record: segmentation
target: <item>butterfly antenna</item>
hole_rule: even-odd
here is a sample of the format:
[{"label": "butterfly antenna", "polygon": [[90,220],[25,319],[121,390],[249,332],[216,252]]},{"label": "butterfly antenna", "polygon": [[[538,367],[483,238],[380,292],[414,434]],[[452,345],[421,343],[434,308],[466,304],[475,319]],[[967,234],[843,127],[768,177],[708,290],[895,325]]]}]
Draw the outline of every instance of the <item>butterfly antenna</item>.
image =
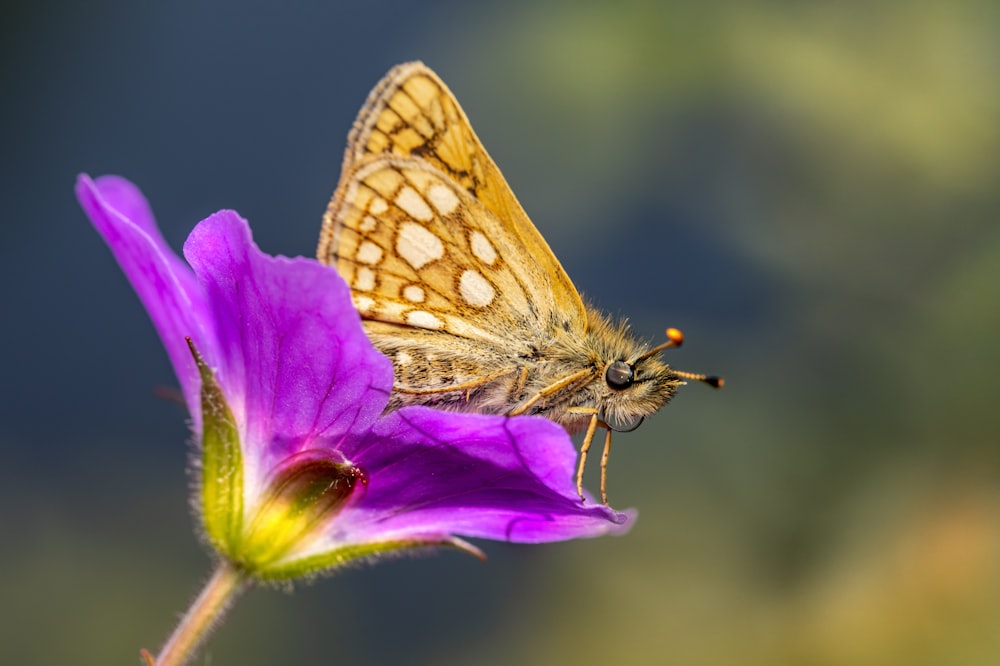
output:
[{"label": "butterfly antenna", "polygon": [[[635,359],[634,363],[645,359],[666,349],[680,347],[684,341],[684,334],[678,329],[670,327],[665,330],[667,341],[661,344]],[[724,379],[718,376],[701,374],[682,371],[677,370],[673,370],[673,374],[679,378],[684,379],[703,382],[714,388],[721,388],[724,384]]]},{"label": "butterfly antenna", "polygon": [[672,369],[673,374],[679,378],[703,382],[714,388],[720,388],[724,386],[724,379],[717,376],[686,372]]},{"label": "butterfly antenna", "polygon": [[646,359],[666,349],[680,347],[684,341],[684,335],[679,329],[673,328],[666,328],[667,341],[648,351],[635,359],[631,363],[633,364]]}]

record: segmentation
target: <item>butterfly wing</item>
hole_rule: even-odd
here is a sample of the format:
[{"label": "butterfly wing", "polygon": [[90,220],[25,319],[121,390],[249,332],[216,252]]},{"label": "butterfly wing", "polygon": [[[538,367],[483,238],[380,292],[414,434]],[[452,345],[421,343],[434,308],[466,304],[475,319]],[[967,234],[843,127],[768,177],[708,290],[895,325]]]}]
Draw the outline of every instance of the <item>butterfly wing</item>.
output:
[{"label": "butterfly wing", "polygon": [[[364,318],[431,329],[443,328],[456,335],[473,338],[511,335],[503,326],[533,320],[533,331],[551,325],[578,327],[587,321],[584,306],[573,284],[516,199],[496,165],[480,143],[461,107],[445,84],[422,63],[408,63],[395,67],[372,91],[349,136],[341,180],[325,216],[318,254],[320,261],[338,266],[353,290],[360,310]],[[419,269],[399,251],[436,253],[437,241],[449,250]],[[407,296],[406,285],[420,286],[435,297],[415,311]],[[372,248],[365,241],[379,244],[385,259],[377,264],[364,264],[362,248]],[[489,317],[471,316],[490,291],[494,290]],[[476,254],[477,248],[484,257],[496,252],[496,268]],[[378,289],[363,290],[372,276]],[[377,228],[377,237],[367,238]]]},{"label": "butterfly wing", "polygon": [[378,156],[364,158],[350,173],[347,186],[334,212],[338,233],[335,265],[351,287],[355,306],[365,319],[432,330],[490,343],[496,347],[510,347],[512,339],[528,344],[540,333],[538,303],[552,301],[543,267],[526,260],[518,238],[486,207],[449,177],[422,159]]}]

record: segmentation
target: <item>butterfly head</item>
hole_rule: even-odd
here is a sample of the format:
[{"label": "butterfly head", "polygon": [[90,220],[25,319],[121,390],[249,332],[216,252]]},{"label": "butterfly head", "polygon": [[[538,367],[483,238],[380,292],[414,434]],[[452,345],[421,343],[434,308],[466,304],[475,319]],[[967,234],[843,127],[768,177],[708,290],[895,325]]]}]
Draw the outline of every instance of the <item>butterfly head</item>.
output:
[{"label": "butterfly head", "polygon": [[605,365],[597,393],[601,419],[613,430],[625,432],[635,430],[647,416],[656,412],[672,398],[677,389],[688,380],[702,381],[718,388],[722,386],[723,380],[717,377],[684,372],[672,368],[661,360],[660,352],[666,349],[680,346],[683,342],[683,334],[675,328],[667,329],[667,341],[650,349],[635,344],[623,323],[615,334],[617,351]]}]

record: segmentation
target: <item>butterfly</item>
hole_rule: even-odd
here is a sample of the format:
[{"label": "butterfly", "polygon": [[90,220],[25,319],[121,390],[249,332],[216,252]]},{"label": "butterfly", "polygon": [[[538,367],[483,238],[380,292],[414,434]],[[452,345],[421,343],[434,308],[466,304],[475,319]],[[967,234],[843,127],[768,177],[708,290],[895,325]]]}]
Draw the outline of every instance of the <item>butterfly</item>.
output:
[{"label": "butterfly", "polygon": [[434,72],[418,61],[394,67],[372,90],[349,135],[340,180],[325,214],[318,250],[319,261],[336,267],[349,286],[369,339],[394,363],[394,385],[387,412],[412,403],[453,411],[510,415],[539,414],[561,424],[570,434],[585,431],[576,478],[576,489],[583,500],[583,471],[597,427],[606,430],[601,466],[601,497],[607,506],[607,467],[612,431],[630,431],[668,402],[685,379],[721,386],[721,378],[678,371],[661,360],[660,351],[681,345],[684,336],[677,329],[667,329],[667,341],[655,347],[634,337],[625,321],[614,321],[584,301],[480,142],[453,94]]}]

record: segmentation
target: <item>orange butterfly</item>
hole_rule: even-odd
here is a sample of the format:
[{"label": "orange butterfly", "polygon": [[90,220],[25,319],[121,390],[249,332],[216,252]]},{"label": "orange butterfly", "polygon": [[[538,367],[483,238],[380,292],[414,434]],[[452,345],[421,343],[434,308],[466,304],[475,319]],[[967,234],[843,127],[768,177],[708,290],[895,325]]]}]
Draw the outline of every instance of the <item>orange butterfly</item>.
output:
[{"label": "orange butterfly", "polygon": [[349,136],[341,179],[326,212],[318,250],[319,261],[336,266],[348,284],[371,341],[394,362],[395,382],[389,410],[416,403],[456,411],[512,415],[536,413],[557,422],[571,433],[586,430],[576,481],[580,498],[586,457],[598,426],[607,430],[601,465],[601,496],[607,505],[606,472],[612,430],[630,431],[665,404],[687,379],[722,386],[720,378],[677,371],[661,361],[659,352],[684,341],[679,330],[667,329],[668,341],[655,347],[635,338],[624,321],[615,322],[585,303],[481,144],[454,96],[436,74],[418,61],[394,67],[372,91]]}]

